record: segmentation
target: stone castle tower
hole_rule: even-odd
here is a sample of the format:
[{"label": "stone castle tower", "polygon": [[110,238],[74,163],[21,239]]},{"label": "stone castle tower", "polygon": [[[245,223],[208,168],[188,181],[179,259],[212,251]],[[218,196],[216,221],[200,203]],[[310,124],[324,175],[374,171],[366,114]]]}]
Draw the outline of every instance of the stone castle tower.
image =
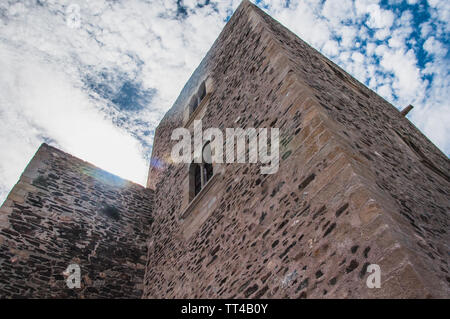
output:
[{"label": "stone castle tower", "polygon": [[[0,209],[0,297],[19,297],[220,298],[449,298],[449,219],[450,161],[393,106],[363,85],[249,2],[243,1],[156,130],[147,188],[125,181],[45,144],[38,151]],[[175,128],[184,127],[192,131],[194,120],[201,120],[204,128],[280,128],[279,171],[274,174],[261,175],[259,163],[196,165],[171,163],[172,133]],[[63,273],[68,265],[76,263],[81,267],[81,288],[68,289]],[[371,263],[380,266],[381,288],[370,288],[366,285],[367,271]]]}]

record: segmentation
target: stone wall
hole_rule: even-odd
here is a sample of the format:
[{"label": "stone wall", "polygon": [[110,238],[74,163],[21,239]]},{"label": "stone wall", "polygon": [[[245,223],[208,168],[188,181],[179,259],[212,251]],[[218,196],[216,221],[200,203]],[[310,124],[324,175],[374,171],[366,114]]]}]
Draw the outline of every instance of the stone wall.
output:
[{"label": "stone wall", "polygon": [[[153,192],[139,185],[123,180],[91,165],[43,143],[23,173],[19,181],[10,193],[0,210],[0,298],[140,298],[142,294],[142,285],[146,255],[147,234],[152,221],[152,208]],[[77,263],[81,269],[81,289],[68,289],[63,273],[69,264]]]},{"label": "stone wall", "polygon": [[385,214],[384,228],[389,225],[396,243],[394,251],[387,253],[380,265],[388,264],[387,260],[398,259],[396,275],[386,278],[385,286],[390,285],[394,290],[403,291],[410,289],[400,280],[402,272],[409,272],[411,268],[415,270],[430,293],[435,296],[448,297],[450,281],[448,252],[450,243],[449,226],[450,203],[449,199],[450,189],[450,160],[393,106],[328,60],[278,23],[274,23],[268,16],[262,14],[271,32],[285,51],[293,69],[312,91],[314,98],[326,112],[327,116],[340,124],[336,131],[341,141],[345,141],[351,153],[362,158],[365,163],[361,168],[369,178],[364,181],[373,196],[377,196]]},{"label": "stone wall", "polygon": [[[449,295],[448,255],[449,160],[391,105],[348,75],[247,1],[243,1],[183,90],[175,103],[156,130],[148,186],[155,189],[155,222],[152,226],[144,286],[144,298],[170,297],[244,298],[445,297]],[[170,140],[172,129],[183,126],[183,114],[189,98],[206,76],[214,82],[202,120],[204,128],[217,127],[223,130],[228,127],[280,127],[280,167],[278,173],[271,175],[260,175],[259,164],[224,164],[216,172],[214,186],[206,191],[185,216],[184,198],[188,165],[170,163],[170,151],[175,142]],[[367,268],[372,263],[381,265],[382,286],[379,290],[366,287]]]}]

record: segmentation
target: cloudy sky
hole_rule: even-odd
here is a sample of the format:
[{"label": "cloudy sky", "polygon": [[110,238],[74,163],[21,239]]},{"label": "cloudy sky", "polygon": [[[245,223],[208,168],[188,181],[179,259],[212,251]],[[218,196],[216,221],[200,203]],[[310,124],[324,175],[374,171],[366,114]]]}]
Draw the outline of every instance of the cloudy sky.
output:
[{"label": "cloudy sky", "polygon": [[[141,184],[145,183],[154,130],[163,115],[170,107],[190,75],[206,53],[230,16],[239,4],[240,0],[108,0],[0,0],[0,203],[2,202],[41,143],[46,142],[120,176]],[[449,56],[450,0],[257,0],[256,4],[361,81],[399,108],[412,103],[415,107],[408,117],[445,153],[450,154]]]}]

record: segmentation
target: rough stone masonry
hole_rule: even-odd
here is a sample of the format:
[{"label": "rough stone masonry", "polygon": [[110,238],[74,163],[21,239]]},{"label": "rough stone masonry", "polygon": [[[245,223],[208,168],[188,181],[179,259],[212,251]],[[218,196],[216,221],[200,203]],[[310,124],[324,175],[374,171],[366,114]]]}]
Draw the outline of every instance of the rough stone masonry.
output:
[{"label": "rough stone masonry", "polygon": [[[248,1],[243,1],[156,130],[147,188],[124,181],[47,145],[41,147],[0,210],[0,297],[175,298],[448,298],[450,289],[449,259],[450,161],[393,106],[363,85]],[[190,164],[175,164],[170,161],[172,131],[180,126],[192,130],[193,120],[202,120],[203,128],[263,127],[280,129],[280,167],[276,174],[262,175],[258,164],[213,164],[213,175],[198,193],[193,192],[193,176]],[[67,265],[75,262],[81,266],[82,289],[68,289],[62,274]],[[365,284],[370,264],[380,265],[381,288],[370,288]]]},{"label": "rough stone masonry", "polygon": [[[43,143],[0,209],[0,298],[141,298],[143,287],[142,282],[147,251],[146,242],[152,220],[152,209],[153,191],[123,180],[96,167],[47,145]],[[71,264],[79,264],[81,271],[81,289],[69,289],[66,283],[65,270]]]}]

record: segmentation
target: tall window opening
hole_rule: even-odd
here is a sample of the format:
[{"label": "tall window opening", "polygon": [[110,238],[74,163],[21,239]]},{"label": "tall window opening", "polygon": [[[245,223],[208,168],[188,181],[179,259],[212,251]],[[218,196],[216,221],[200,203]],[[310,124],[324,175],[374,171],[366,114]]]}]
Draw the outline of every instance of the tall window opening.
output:
[{"label": "tall window opening", "polygon": [[206,89],[205,82],[202,82],[199,88],[198,93],[198,97],[199,105],[200,103],[206,95]]},{"label": "tall window opening", "polygon": [[204,80],[200,85],[197,91],[191,99],[190,104],[189,102],[190,113],[193,113],[201,103],[204,98],[205,98],[206,94],[206,86]]},{"label": "tall window opening", "polygon": [[195,197],[214,175],[212,160],[211,147],[208,141],[204,146],[202,152],[202,163],[191,163],[189,170],[189,186],[190,188],[189,193],[190,201]]},{"label": "tall window opening", "polygon": [[194,173],[193,171],[194,177],[194,196],[196,196],[200,191],[202,187],[201,174],[201,168],[200,164],[193,163],[192,165],[194,165]]}]

